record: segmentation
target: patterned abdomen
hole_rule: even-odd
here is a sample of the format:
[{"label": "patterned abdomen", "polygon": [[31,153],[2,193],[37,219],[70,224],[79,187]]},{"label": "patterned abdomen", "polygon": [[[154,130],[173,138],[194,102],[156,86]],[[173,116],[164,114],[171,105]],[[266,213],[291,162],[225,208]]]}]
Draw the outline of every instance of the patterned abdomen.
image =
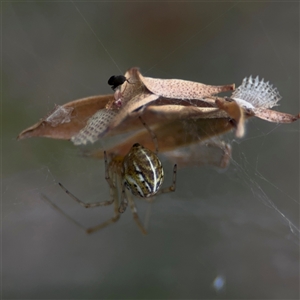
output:
[{"label": "patterned abdomen", "polygon": [[164,174],[163,168],[161,163],[156,154],[150,150],[145,148],[136,142],[132,147],[128,154],[125,157],[123,161],[123,176],[126,187],[131,191],[133,195],[141,197],[150,197],[156,194],[163,182]]}]

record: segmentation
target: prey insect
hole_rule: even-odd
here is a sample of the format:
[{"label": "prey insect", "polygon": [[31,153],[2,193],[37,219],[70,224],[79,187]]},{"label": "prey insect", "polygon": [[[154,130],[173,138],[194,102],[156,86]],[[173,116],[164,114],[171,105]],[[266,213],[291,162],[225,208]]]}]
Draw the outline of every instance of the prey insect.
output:
[{"label": "prey insect", "polygon": [[[114,204],[114,214],[112,218],[98,225],[89,228],[85,228],[67,215],[51,201],[48,198],[44,197],[53,207],[77,225],[84,229],[88,234],[99,230],[119,220],[121,213],[125,212],[128,204],[132,212],[133,217],[137,225],[143,234],[147,234],[146,230],[139,219],[133,196],[145,199],[150,202],[152,197],[163,193],[174,192],[176,188],[176,179],[177,165],[175,164],[173,170],[173,176],[172,183],[169,187],[161,188],[164,178],[164,172],[163,167],[157,155],[158,151],[157,137],[148,125],[140,118],[141,121],[150,134],[155,146],[155,152],[148,149],[137,143],[135,143],[125,157],[121,156],[113,156],[110,162],[108,162],[106,150],[104,152],[105,174],[105,178],[109,186],[110,192],[110,200],[91,203],[87,203],[82,201],[73,194],[60,183],[59,184],[62,189],[74,200],[84,207],[89,208]],[[119,194],[121,195],[119,200]]]},{"label": "prey insect", "polygon": [[126,80],[129,83],[128,79],[125,76],[121,75],[114,75],[110,77],[108,81],[108,84],[112,86],[110,87],[115,91],[117,87],[118,87],[124,83]]}]

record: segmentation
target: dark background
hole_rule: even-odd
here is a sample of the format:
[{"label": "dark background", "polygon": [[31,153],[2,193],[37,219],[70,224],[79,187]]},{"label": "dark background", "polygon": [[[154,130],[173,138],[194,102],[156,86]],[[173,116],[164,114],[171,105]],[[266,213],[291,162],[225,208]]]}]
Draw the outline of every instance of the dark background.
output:
[{"label": "dark background", "polygon": [[[136,2],[98,2],[2,2],[2,151],[2,270],[3,298],[10,299],[84,299],[158,299],[215,298],[238,299],[299,299],[299,173],[299,123],[279,125],[253,118],[248,122],[246,136],[238,141],[232,133],[223,138],[232,144],[233,161],[225,173],[208,167],[192,167],[179,170],[176,194],[160,195],[151,207],[149,236],[142,236],[133,221],[130,211],[126,212],[118,223],[92,235],[88,236],[41,200],[40,194],[44,193],[79,222],[88,227],[97,224],[113,215],[111,207],[86,210],[75,203],[58,187],[57,182],[61,181],[82,200],[89,201],[109,198],[109,190],[104,178],[103,161],[95,161],[82,157],[78,149],[69,142],[41,138],[15,141],[19,132],[37,121],[57,104],[92,95],[112,93],[106,81],[111,75],[123,73],[130,67],[139,66],[143,74],[154,77],[186,79],[211,84],[241,83],[243,78],[250,75],[264,77],[276,86],[283,98],[277,110],[294,114],[299,113],[299,3],[291,2]],[[218,291],[211,286],[217,275],[226,278],[226,288]],[[137,199],[142,221],[149,205]],[[172,164],[161,157],[170,183]],[[106,140],[101,143],[105,150]]]}]

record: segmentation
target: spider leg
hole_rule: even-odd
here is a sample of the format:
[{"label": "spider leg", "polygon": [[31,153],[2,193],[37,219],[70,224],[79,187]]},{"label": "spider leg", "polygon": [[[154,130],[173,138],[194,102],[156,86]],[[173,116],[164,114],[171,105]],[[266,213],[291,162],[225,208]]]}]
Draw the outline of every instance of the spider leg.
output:
[{"label": "spider leg", "polygon": [[87,233],[92,233],[104,228],[105,227],[109,225],[118,221],[120,217],[119,209],[119,205],[117,189],[115,185],[116,179],[115,175],[112,180],[109,174],[109,164],[108,166],[106,151],[104,151],[105,171],[105,178],[110,186],[110,190],[111,200],[109,201],[99,202],[102,203],[114,202],[114,216],[110,219],[100,224],[93,227],[91,227],[87,229],[86,230]]},{"label": "spider leg", "polygon": [[118,210],[119,206],[118,196],[117,189],[115,184],[116,180],[116,177],[111,178],[109,174],[109,165],[107,161],[107,157],[106,152],[104,152],[105,170],[105,178],[108,183],[110,187],[110,194],[111,200],[107,201],[103,201],[94,203],[86,203],[82,201],[75,196],[69,191],[59,182],[59,185],[71,198],[77,202],[82,206],[87,208],[101,206],[105,206],[114,203],[114,216],[108,220],[100,224],[90,228],[86,228],[65,213],[60,208],[44,195],[42,193],[42,197],[56,210],[68,219],[77,226],[84,230],[87,233],[92,233],[101,229],[119,220],[120,214]]},{"label": "spider leg", "polygon": [[158,142],[156,134],[154,132],[146,123],[142,118],[140,115],[139,118],[141,122],[146,129],[148,131],[152,138],[155,148],[155,154],[158,154]]},{"label": "spider leg", "polygon": [[143,234],[146,235],[147,233],[146,229],[145,229],[140,220],[138,216],[136,207],[133,199],[131,193],[127,193],[128,197],[129,204],[133,215],[133,218],[137,224],[137,225]]},{"label": "spider leg", "polygon": [[128,202],[125,191],[125,184],[123,184],[122,187],[121,201],[119,209],[118,208],[119,213],[124,213],[128,205]]},{"label": "spider leg", "polygon": [[114,198],[112,196],[111,200],[105,201],[96,202],[92,203],[88,203],[84,202],[79,199],[68,190],[60,183],[58,183],[59,185],[66,193],[68,195],[74,200],[80,204],[82,206],[86,208],[96,207],[101,206],[105,206],[110,205],[114,202]]},{"label": "spider leg", "polygon": [[168,187],[162,189],[158,191],[155,195],[155,196],[163,193],[174,192],[176,188],[176,182],[177,168],[177,164],[175,164],[173,168],[173,172],[172,185]]},{"label": "spider leg", "polygon": [[110,219],[100,224],[93,227],[87,228],[86,228],[68,215],[55,204],[47,197],[43,194],[41,194],[42,198],[48,202],[52,207],[53,208],[65,217],[74,224],[89,234],[99,230],[119,220],[120,216],[119,212],[118,211],[118,203],[115,203],[114,212],[114,216]]},{"label": "spider leg", "polygon": [[55,204],[45,195],[43,194],[41,194],[41,197],[51,205],[52,207],[53,208],[65,217],[70,221],[85,231],[86,231],[86,228],[85,228],[79,223],[68,215]]},{"label": "spider leg", "polygon": [[73,194],[68,190],[60,183],[58,183],[61,188],[74,200],[80,204],[82,206],[86,208],[111,205],[114,201],[115,197],[114,197],[112,192],[115,188],[113,181],[110,177],[109,174],[109,164],[108,166],[106,151],[104,151],[105,172],[105,178],[108,183],[110,187],[110,192],[111,200],[107,201],[103,201],[92,203],[87,203],[82,201]]},{"label": "spider leg", "polygon": [[120,214],[118,210],[118,203],[116,200],[114,203],[114,216],[110,219],[100,224],[93,227],[87,228],[85,232],[89,234],[95,232],[101,229],[102,229],[107,226],[118,221],[120,217]]},{"label": "spider leg", "polygon": [[109,166],[107,158],[107,154],[105,150],[104,152],[104,156],[105,170],[105,178],[109,185],[111,189],[115,189],[115,185],[109,174]]}]

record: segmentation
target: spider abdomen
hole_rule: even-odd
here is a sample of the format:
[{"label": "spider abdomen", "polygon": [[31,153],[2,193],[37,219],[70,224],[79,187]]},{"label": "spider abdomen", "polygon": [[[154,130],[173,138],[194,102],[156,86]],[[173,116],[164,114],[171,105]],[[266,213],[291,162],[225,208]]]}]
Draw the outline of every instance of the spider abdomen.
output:
[{"label": "spider abdomen", "polygon": [[150,197],[156,194],[163,182],[164,174],[163,168],[161,163],[159,159],[155,153],[137,143],[132,146],[132,147],[129,153],[125,157],[123,161],[123,177],[126,187],[131,191],[133,195],[143,197]]}]

